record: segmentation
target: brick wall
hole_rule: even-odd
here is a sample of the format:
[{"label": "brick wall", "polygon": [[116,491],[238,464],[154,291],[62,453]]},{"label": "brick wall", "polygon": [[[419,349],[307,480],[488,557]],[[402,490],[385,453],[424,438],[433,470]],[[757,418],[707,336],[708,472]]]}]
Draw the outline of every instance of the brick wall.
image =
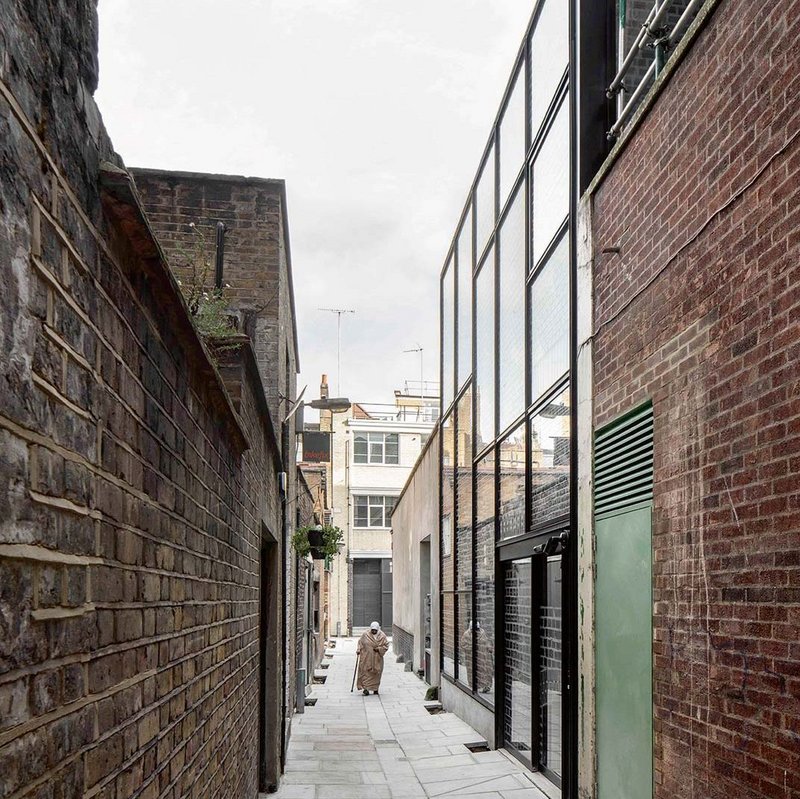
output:
[{"label": "brick wall", "polygon": [[294,391],[297,369],[294,310],[291,289],[291,263],[287,260],[286,197],[284,181],[279,180],[144,169],[133,169],[133,173],[154,231],[177,277],[187,279],[187,254],[192,252],[198,232],[205,238],[207,255],[214,263],[216,222],[225,223],[224,282],[229,285],[230,306],[240,315],[243,330],[252,336],[272,416],[278,425],[287,414],[291,404],[286,398]]},{"label": "brick wall", "polygon": [[198,230],[205,239],[205,254],[214,264],[217,221],[225,223],[224,276],[232,311],[239,317],[241,331],[251,337],[279,448],[287,447],[282,459],[286,480],[287,510],[280,524],[270,532],[281,540],[285,589],[281,599],[286,647],[286,666],[282,701],[284,723],[288,725],[296,695],[297,644],[295,632],[297,623],[297,563],[287,543],[296,522],[296,505],[293,500],[302,492],[297,481],[294,451],[296,415],[285,426],[283,422],[296,395],[298,364],[285,186],[282,180],[145,169],[132,169],[151,225],[177,279],[187,280],[187,254],[192,252]]},{"label": "brick wall", "polygon": [[402,657],[404,662],[414,664],[414,634],[395,624],[392,628],[392,647],[393,651],[398,657]]},{"label": "brick wall", "polygon": [[796,479],[800,464],[800,399],[797,366],[800,342],[800,70],[795,50],[800,28],[800,1],[755,6],[745,0],[724,0],[593,197],[595,264],[595,422],[598,427],[647,399],[653,400],[655,432],[654,585],[654,660],[656,797],[670,797],[784,797],[800,795],[800,509]]},{"label": "brick wall", "polygon": [[0,59],[0,261],[5,265],[0,305],[0,795],[7,797],[253,797],[257,791],[259,542],[262,522],[280,525],[276,484],[279,453],[264,424],[260,383],[233,359],[224,385],[192,327],[124,172],[99,166],[104,161],[119,165],[91,96],[96,84],[96,17],[94,1],[22,3],[0,0],[3,49]]}]

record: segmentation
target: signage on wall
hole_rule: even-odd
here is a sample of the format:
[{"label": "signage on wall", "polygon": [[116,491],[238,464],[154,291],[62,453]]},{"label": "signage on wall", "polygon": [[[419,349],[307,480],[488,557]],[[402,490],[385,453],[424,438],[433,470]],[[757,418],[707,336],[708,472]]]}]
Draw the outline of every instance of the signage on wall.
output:
[{"label": "signage on wall", "polygon": [[303,431],[303,459],[305,462],[318,463],[328,463],[331,459],[331,437],[329,432],[309,431]]}]

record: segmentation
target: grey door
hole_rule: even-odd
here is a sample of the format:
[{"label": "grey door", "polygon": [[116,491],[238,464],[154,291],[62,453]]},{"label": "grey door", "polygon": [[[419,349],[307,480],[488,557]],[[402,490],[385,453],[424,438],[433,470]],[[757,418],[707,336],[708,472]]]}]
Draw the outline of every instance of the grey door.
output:
[{"label": "grey door", "polygon": [[373,620],[381,621],[382,609],[382,578],[381,569],[382,561],[378,559],[354,559],[353,564],[353,627],[358,628],[368,627]]}]

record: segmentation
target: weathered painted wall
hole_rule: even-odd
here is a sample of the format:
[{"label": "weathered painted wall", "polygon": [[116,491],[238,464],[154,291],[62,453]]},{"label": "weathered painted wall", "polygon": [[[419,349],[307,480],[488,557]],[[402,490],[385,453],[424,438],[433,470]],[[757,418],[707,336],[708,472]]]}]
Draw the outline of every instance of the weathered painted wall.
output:
[{"label": "weathered painted wall", "polygon": [[[431,437],[413,470],[392,516],[393,604],[393,625],[413,636],[413,667],[415,671],[424,669],[424,633],[423,620],[425,595],[431,593],[433,599],[432,606],[438,614],[438,564],[434,567],[434,550],[438,548],[439,512],[439,434],[437,430]],[[422,583],[421,554],[424,540],[429,542],[431,557],[430,574],[436,576],[436,585]],[[432,660],[434,671],[431,676],[431,684],[438,684],[438,652]],[[434,632],[431,643],[438,642],[438,636]],[[431,626],[435,632],[439,626]]]}]

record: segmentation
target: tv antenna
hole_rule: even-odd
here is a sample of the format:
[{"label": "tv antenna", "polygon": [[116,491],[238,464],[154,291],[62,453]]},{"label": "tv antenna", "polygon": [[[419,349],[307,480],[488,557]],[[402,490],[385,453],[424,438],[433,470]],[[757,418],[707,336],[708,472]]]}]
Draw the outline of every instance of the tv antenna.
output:
[{"label": "tv antenna", "polygon": [[319,308],[316,310],[328,312],[337,313],[337,383],[336,392],[338,396],[341,392],[341,323],[342,315],[348,313],[355,314],[355,309],[329,308]]},{"label": "tv antenna", "polygon": [[424,352],[424,347],[417,341],[417,347],[402,351],[405,353],[413,353],[411,352],[419,353],[420,359],[420,391],[421,399],[424,399],[424,382],[423,378]]}]

